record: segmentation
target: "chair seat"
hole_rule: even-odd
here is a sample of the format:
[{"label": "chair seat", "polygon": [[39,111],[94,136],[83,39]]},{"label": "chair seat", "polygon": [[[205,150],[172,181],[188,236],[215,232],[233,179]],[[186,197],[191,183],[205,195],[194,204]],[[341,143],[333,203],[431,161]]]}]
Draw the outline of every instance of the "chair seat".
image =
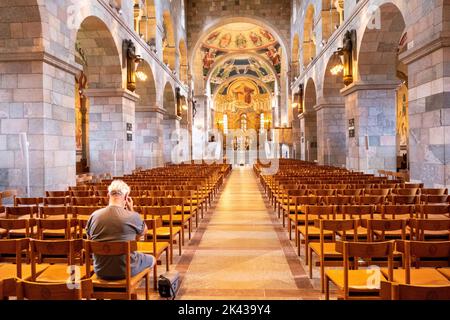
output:
[{"label": "chair seat", "polygon": [[[61,229],[57,229],[53,230],[44,229],[43,231],[43,235],[45,236],[54,237],[64,237],[66,233],[66,231]],[[76,232],[76,228],[74,227],[72,227],[70,233],[71,231],[71,235],[72,234]]]},{"label": "chair seat", "polygon": [[[319,237],[320,235],[320,228],[317,228],[313,226],[308,226],[308,236],[311,237],[309,236]],[[306,235],[306,226],[298,226],[297,229],[301,234]],[[325,230],[323,232],[325,236],[331,236],[333,235],[333,231]]]},{"label": "chair seat", "polygon": [[[1,263],[0,266],[0,280],[4,280],[13,279],[17,277],[17,269],[16,264],[8,263]],[[29,264],[22,264],[22,275],[21,279],[26,280],[30,279],[32,274],[31,271],[31,265]],[[39,274],[47,268],[49,267],[49,264],[37,264],[36,267],[36,274]],[[67,280],[67,275],[66,278]]]},{"label": "chair seat", "polygon": [[[185,204],[184,209],[185,214],[189,214],[191,209],[191,206],[189,204]],[[180,206],[176,206],[177,213],[181,214],[182,210],[182,207]],[[193,213],[197,212],[197,206],[192,205],[194,206],[192,206],[192,211]]]},{"label": "chair seat", "polygon": [[427,230],[424,232],[425,237],[434,238],[449,238],[450,232],[445,230],[441,231],[442,230],[437,231]]},{"label": "chair seat", "polygon": [[[324,256],[327,257],[342,257],[342,254],[336,251],[336,243],[326,243],[328,242],[324,243]],[[319,242],[314,242],[309,244],[309,246],[313,252],[315,252],[318,256],[322,255],[320,244]]]},{"label": "chair seat", "polygon": [[[170,237],[170,228],[168,227],[158,227],[156,231],[157,237]],[[173,235],[174,235],[181,232],[181,227],[173,227],[172,230]],[[151,232],[149,232],[149,235],[151,235]]]},{"label": "chair seat", "polygon": [[[191,215],[187,213],[185,213],[184,215],[184,219],[183,221],[183,216],[180,214],[178,214],[172,215],[172,220],[174,224],[180,224],[183,222],[187,222],[191,217]],[[163,215],[162,218],[163,223],[169,224],[170,222],[170,216],[168,215]]]},{"label": "chair seat", "polygon": [[[297,220],[298,221],[304,222],[306,218],[305,219],[305,215],[301,214],[297,214]],[[295,214],[289,214],[289,219],[293,222],[295,222],[296,218],[295,216],[296,216]]]},{"label": "chair seat", "polygon": [[[348,272],[349,290],[359,292],[374,292],[379,291],[379,288],[368,287],[368,284],[373,276],[373,272],[377,270],[361,269],[356,270],[349,270]],[[344,290],[344,270],[340,269],[332,269],[325,272],[328,277],[340,290]],[[380,275],[380,280],[386,280],[382,273]],[[374,286],[378,286],[375,283]]]},{"label": "chair seat", "polygon": [[[304,206],[297,206],[297,213],[303,215],[304,210]],[[294,206],[290,205],[292,206],[289,206],[290,211],[289,214],[294,216],[296,211]],[[282,205],[282,209],[286,212],[288,212],[288,206],[286,205]]]},{"label": "chair seat", "polygon": [[[24,227],[23,229],[19,229],[11,230],[9,232],[10,235],[20,237],[25,237],[26,235],[26,230]],[[33,229],[35,228],[29,228],[29,231],[32,235],[33,233]]]},{"label": "chair seat", "polygon": [[[367,236],[368,232],[368,230],[366,228],[362,227],[358,227],[357,230],[357,235],[360,236]],[[350,231],[346,233],[346,236],[350,238],[353,238],[354,232],[352,231]],[[337,234],[342,237],[343,236],[343,232],[339,231],[338,230]]]},{"label": "chair seat", "polygon": [[153,255],[157,257],[161,255],[168,247],[169,249],[169,242],[156,242],[156,252],[154,252],[153,243],[154,242],[147,242],[139,241],[141,242],[137,242],[137,251],[142,253],[149,254]]},{"label": "chair seat", "polygon": [[[411,281],[410,281],[412,285],[433,285],[437,286],[446,285],[450,285],[450,281],[441,273],[437,269],[431,268],[421,268],[419,269],[411,269]],[[406,284],[405,269],[395,269],[393,275],[393,281],[402,284]],[[382,272],[386,277],[388,276],[386,268],[381,268]]]},{"label": "chair seat", "polygon": [[[105,280],[100,278],[95,274],[93,275],[92,275],[90,279],[91,279],[94,287],[101,288],[126,288],[127,284],[126,283],[126,279],[118,280]],[[133,287],[137,287],[144,276],[149,273],[149,269],[147,268],[135,276],[131,277],[130,286]]]},{"label": "chair seat", "polygon": [[450,280],[450,268],[440,268],[438,269],[437,269],[440,273],[444,275],[446,278]]},{"label": "chair seat", "polygon": [[[36,278],[36,282],[49,283],[59,283],[68,281],[70,279],[70,275],[68,272],[68,264],[54,264],[49,266]],[[86,276],[86,266],[85,265],[81,266],[76,266],[80,268],[80,276],[83,280]]]}]

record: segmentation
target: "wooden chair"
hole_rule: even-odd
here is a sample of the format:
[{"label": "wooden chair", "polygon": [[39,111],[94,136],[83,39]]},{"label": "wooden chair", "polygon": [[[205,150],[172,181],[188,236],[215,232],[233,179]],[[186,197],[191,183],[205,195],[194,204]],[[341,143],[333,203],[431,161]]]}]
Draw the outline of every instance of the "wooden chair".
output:
[{"label": "wooden chair", "polygon": [[72,206],[99,206],[102,198],[94,197],[72,197]]},{"label": "wooden chair", "polygon": [[[401,241],[396,241],[396,251],[403,253],[404,257],[404,264],[403,269],[396,269],[393,273],[393,281],[400,284],[417,285],[431,285],[435,286],[448,285],[450,284],[448,279],[434,267],[428,268],[420,268],[422,262],[422,258],[433,259],[441,259],[446,262],[448,267],[448,259],[450,256],[450,241],[440,242]],[[386,270],[382,269],[382,273],[386,275]],[[411,268],[413,264],[416,268]]]},{"label": "wooden chair", "polygon": [[35,211],[33,207],[27,206],[23,206],[25,207],[6,207],[6,213],[5,217],[8,219],[29,219],[34,217],[34,215]]},{"label": "wooden chair", "polygon": [[[15,279],[18,278],[28,280],[32,278],[31,265],[29,264],[23,263],[23,257],[29,257],[29,245],[30,239],[26,238],[27,239],[5,240],[0,240],[0,286],[3,288],[3,292],[1,298],[5,298],[16,295]],[[15,263],[1,262],[3,260],[4,260],[3,255],[12,255]],[[41,272],[47,268],[47,265],[41,265],[36,271],[36,273]]]},{"label": "wooden chair", "polygon": [[420,195],[420,189],[418,188],[408,188],[404,189],[396,189],[392,190],[392,194],[394,195],[401,196],[413,196]]},{"label": "wooden chair", "polygon": [[[158,198],[161,206],[175,206],[176,210],[173,216],[173,224],[181,226],[182,232],[182,242],[184,246],[184,228],[187,227],[188,231],[188,236],[191,240],[192,232],[192,214],[187,212],[186,211],[185,202],[184,198],[180,197],[171,197],[169,198]],[[169,222],[167,217],[163,217],[163,221],[166,226]]]},{"label": "wooden chair", "polygon": [[[329,220],[334,219],[335,215],[335,206],[311,206],[307,205],[305,208],[305,224],[296,227],[296,241],[298,252],[298,256],[302,255],[301,254],[301,240],[300,236],[303,235],[305,246],[305,252],[306,252],[310,242],[315,240],[316,241],[320,241],[320,229],[314,226],[315,225],[310,226],[310,223],[320,219],[325,219]],[[324,231],[324,237],[330,239],[334,236],[332,231]],[[307,266],[309,262],[308,254],[305,254],[305,262]]]},{"label": "wooden chair", "polygon": [[[420,196],[412,195],[393,195],[390,200],[392,205],[416,205],[420,204]],[[404,189],[407,190],[411,190],[409,189]]]},{"label": "wooden chair", "polygon": [[[304,220],[305,218],[304,214],[306,206],[311,205],[319,205],[322,197],[310,196],[298,196],[300,197],[294,196],[296,197],[290,197],[287,209],[289,210],[285,213],[283,208],[283,228],[285,225],[285,217],[287,216],[288,223],[288,227],[289,239],[292,240],[292,229],[295,233],[295,238],[297,235],[296,229],[300,224],[304,224]],[[297,237],[294,241],[297,243]]]},{"label": "wooden chair", "polygon": [[391,194],[391,189],[387,188],[383,188],[379,189],[366,189],[365,191],[365,195],[368,196],[382,196],[386,197]]},{"label": "wooden chair", "polygon": [[71,197],[90,197],[94,196],[94,192],[90,190],[71,190],[70,193],[71,193]]},{"label": "wooden chair", "polygon": [[328,197],[323,197],[322,200],[324,205],[339,206],[350,205],[354,205],[355,203],[355,197],[353,196],[345,196],[340,195],[336,196]]},{"label": "wooden chair", "polygon": [[[32,275],[31,280],[36,282],[55,283],[59,283],[69,281],[78,281],[85,278],[86,272],[83,257],[83,239],[69,240],[38,240],[32,239],[30,242],[30,250]],[[36,270],[39,270],[39,266],[43,264],[51,264],[43,271],[38,274]],[[78,277],[78,279],[73,279],[73,276]]]},{"label": "wooden chair", "polygon": [[92,282],[90,279],[75,283],[70,286],[66,282],[62,283],[47,283],[33,282],[17,279],[15,284],[17,293],[17,300],[25,300],[23,299],[31,300],[80,300],[85,299],[89,300],[93,291]]},{"label": "wooden chair", "polygon": [[[162,218],[157,219],[145,220],[148,230],[148,234],[146,234],[145,239],[147,241],[141,241],[137,242],[137,251],[145,254],[149,254],[154,256],[156,260],[160,260],[163,253],[165,253],[166,259],[166,271],[169,271],[170,259],[170,243],[165,241],[164,242],[158,241],[157,233],[157,229],[162,227]],[[155,263],[153,270],[154,289],[157,290],[157,278],[158,274],[157,269],[158,263]],[[149,234],[151,235],[149,238]]]},{"label": "wooden chair", "polygon": [[339,190],[339,194],[345,196],[351,196],[355,197],[360,196],[364,193],[364,189],[346,189],[344,190]]},{"label": "wooden chair", "polygon": [[448,204],[450,199],[449,196],[444,194],[445,195],[421,195],[420,199],[423,204]]},{"label": "wooden chair", "polygon": [[411,219],[415,217],[415,206],[413,205],[384,205],[381,209],[381,218],[384,219]]},{"label": "wooden chair", "polygon": [[450,284],[445,286],[425,286],[413,285],[399,284],[392,282],[382,281],[381,286],[381,299],[384,300],[431,300],[435,301],[440,300],[450,300]]},{"label": "wooden chair", "polygon": [[450,240],[450,219],[412,219],[408,222],[411,228],[411,238],[418,241],[428,241],[426,240],[443,241]]},{"label": "wooden chair", "polygon": [[71,192],[69,191],[46,191],[46,197],[58,197],[56,198],[70,197]]},{"label": "wooden chair", "polygon": [[[176,210],[175,206],[156,207],[150,206],[145,206],[140,208],[144,216],[144,220],[155,219],[157,220],[160,219],[163,221],[168,221],[168,226],[158,226],[156,229],[156,236],[160,241],[165,242],[169,241],[170,255],[170,263],[173,264],[173,244],[178,236],[179,253],[180,257],[182,253],[183,235],[183,227],[174,225],[173,217]],[[148,234],[145,236],[148,238],[152,238],[152,230],[149,229]]]},{"label": "wooden chair", "polygon": [[43,206],[45,207],[40,207],[39,214],[39,218],[44,219],[68,219],[69,217],[69,208],[65,206]]},{"label": "wooden chair", "polygon": [[420,218],[425,219],[450,219],[450,205],[448,204],[428,204],[426,205],[422,205],[418,206],[418,210],[416,211],[420,212]]},{"label": "wooden chair", "polygon": [[[394,242],[391,241],[387,242],[370,243],[344,242],[338,242],[336,246],[336,251],[343,254],[343,269],[329,270],[325,271],[325,299],[329,301],[329,283],[332,282],[338,289],[344,300],[352,299],[360,299],[379,298],[380,286],[380,280],[385,278],[379,269],[358,269],[358,258],[364,258],[369,259],[383,257],[388,257],[387,281],[392,281],[393,277],[393,262]],[[353,267],[350,271],[350,258],[353,258]],[[358,294],[352,297],[352,293]]]},{"label": "wooden chair", "polygon": [[125,255],[125,274],[123,280],[105,280],[100,278],[95,274],[91,276],[93,287],[92,297],[98,299],[124,299],[126,300],[137,299],[137,291],[142,280],[145,279],[145,299],[149,300],[149,283],[150,271],[148,268],[134,276],[131,275],[131,253],[137,250],[137,243],[132,241],[124,242],[106,242],[84,241],[86,253],[86,277],[89,277],[91,273],[91,255],[114,256]]},{"label": "wooden chair", "polygon": [[400,234],[400,240],[406,240],[406,229],[408,221],[401,219],[396,220],[386,219],[361,219],[361,225],[367,229],[368,233],[368,242],[376,242],[390,240],[399,238],[395,236],[393,237],[391,236],[394,231]]},{"label": "wooden chair", "polygon": [[77,234],[76,229],[79,222],[75,219],[36,219],[37,233],[37,239],[41,240],[52,239],[62,239],[69,240],[75,238]]},{"label": "wooden chair", "polygon": [[43,202],[43,198],[37,197],[30,198],[18,197],[14,197],[14,206],[17,207],[25,206],[34,208],[33,209],[33,214],[37,214],[39,209],[40,204],[44,203]]},{"label": "wooden chair", "polygon": [[35,219],[0,219],[0,230],[3,230],[2,237],[10,239],[11,238],[28,238],[33,237],[34,233],[33,229],[36,224]]},{"label": "wooden chair", "polygon": [[71,198],[69,197],[47,197],[45,198],[44,199],[44,206],[49,206],[47,207],[54,206],[59,206],[57,207],[64,206],[69,206],[71,203]]},{"label": "wooden chair", "polygon": [[[196,216],[195,217],[196,228],[198,228],[198,206],[194,205],[194,198],[195,194],[191,191],[185,190],[174,190],[172,195],[176,198],[183,198],[184,200],[184,204],[183,206],[185,214],[187,214],[191,216],[192,217]],[[177,208],[177,212],[182,210],[181,206],[180,208]]]},{"label": "wooden chair", "polygon": [[[347,233],[353,234],[352,240],[357,241],[358,237],[357,230],[359,225],[359,221],[355,219],[341,220],[322,220],[324,219],[314,221],[314,226],[320,230],[320,242],[310,242],[308,247],[309,277],[312,278],[313,259],[313,253],[318,257],[320,269],[321,281],[321,288],[322,294],[325,290],[325,266],[335,266],[336,262],[340,262],[342,259],[342,254],[336,251],[336,233],[340,231],[342,235],[341,239],[346,241]],[[325,236],[327,231],[333,234],[332,240],[327,240]]]}]

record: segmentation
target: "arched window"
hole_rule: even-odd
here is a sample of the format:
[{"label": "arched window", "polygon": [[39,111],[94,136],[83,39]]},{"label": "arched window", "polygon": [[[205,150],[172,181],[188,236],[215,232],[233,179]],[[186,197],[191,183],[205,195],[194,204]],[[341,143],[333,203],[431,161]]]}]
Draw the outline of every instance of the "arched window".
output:
[{"label": "arched window", "polygon": [[224,114],[223,117],[223,131],[226,136],[228,133],[228,118],[227,114]]},{"label": "arched window", "polygon": [[247,116],[246,114],[242,114],[241,117],[241,130],[246,131],[247,129]]}]

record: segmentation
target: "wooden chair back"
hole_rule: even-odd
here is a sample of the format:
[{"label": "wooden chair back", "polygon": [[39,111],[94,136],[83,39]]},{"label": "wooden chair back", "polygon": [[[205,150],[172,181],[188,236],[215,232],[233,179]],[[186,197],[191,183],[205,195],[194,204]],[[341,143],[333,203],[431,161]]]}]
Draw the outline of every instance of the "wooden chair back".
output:
[{"label": "wooden chair back", "polygon": [[71,202],[71,201],[70,197],[45,197],[44,200],[44,206],[69,206]]},{"label": "wooden chair back", "polygon": [[72,200],[72,205],[75,206],[96,206],[100,205],[101,201],[102,198],[94,197],[73,197]]},{"label": "wooden chair back", "polygon": [[447,238],[444,240],[450,240],[450,219],[412,219],[408,222],[411,228],[411,232],[416,240],[421,241],[426,241],[426,232],[431,231],[435,232],[438,231],[443,232],[442,236],[438,238]]},{"label": "wooden chair back", "polygon": [[36,224],[36,223],[35,219],[0,219],[0,228],[6,230],[6,238],[10,238],[10,231],[13,230],[25,230],[25,232],[24,237],[27,238],[31,237],[33,232],[33,228]]},{"label": "wooden chair back", "polygon": [[394,219],[394,220],[399,216],[408,216],[408,218],[414,218],[415,210],[415,206],[413,205],[385,205],[381,207],[381,212],[383,220],[384,219]]},{"label": "wooden chair back", "polygon": [[6,207],[6,213],[5,217],[8,219],[13,218],[26,217],[33,218],[34,216],[35,210],[34,212],[34,207],[26,206],[22,207]]},{"label": "wooden chair back", "polygon": [[354,205],[355,203],[355,197],[351,196],[347,196],[337,195],[339,196],[325,197],[324,196],[323,201],[325,205],[332,205],[339,206],[350,205]]},{"label": "wooden chair back", "polygon": [[16,265],[16,274],[18,278],[22,278],[22,259],[23,255],[29,256],[29,245],[30,241],[29,237],[24,239],[0,239],[0,262],[3,258],[2,259],[1,255],[14,255],[14,261]]},{"label": "wooden chair back", "polygon": [[65,206],[48,206],[50,207],[43,206],[45,207],[40,207],[39,214],[39,218],[44,219],[55,217],[60,217],[66,219],[68,218],[69,212],[69,208]]},{"label": "wooden chair back", "polygon": [[37,238],[44,241],[45,236],[44,231],[49,230],[53,231],[58,230],[64,231],[64,239],[69,240],[75,236],[75,233],[71,232],[78,226],[76,219],[64,219],[36,219],[37,231]]},{"label": "wooden chair back", "polygon": [[391,282],[382,281],[381,288],[381,299],[384,300],[422,300],[420,301],[429,300],[437,301],[440,300],[450,300],[450,285],[446,286],[422,286],[414,285],[402,284]]},{"label": "wooden chair back", "polygon": [[85,298],[89,300],[93,291],[92,282],[90,279],[82,280],[78,283],[74,283],[74,287],[69,287],[67,283],[44,283],[25,281],[17,278],[16,283],[17,300],[25,300],[23,299],[31,300],[81,300]]},{"label": "wooden chair back", "polygon": [[396,220],[386,219],[362,219],[361,222],[361,226],[367,228],[368,234],[368,241],[373,242],[386,241],[386,232],[393,231],[401,231],[401,240],[406,240],[406,234],[407,220],[401,219]]}]

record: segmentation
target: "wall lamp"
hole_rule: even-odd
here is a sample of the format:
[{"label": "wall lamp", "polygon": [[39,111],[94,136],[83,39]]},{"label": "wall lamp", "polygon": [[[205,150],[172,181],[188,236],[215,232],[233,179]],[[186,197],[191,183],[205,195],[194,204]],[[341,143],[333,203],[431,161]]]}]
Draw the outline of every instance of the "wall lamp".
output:
[{"label": "wall lamp", "polygon": [[132,92],[136,91],[136,81],[137,75],[140,80],[145,79],[148,77],[143,72],[139,72],[138,76],[136,71],[139,64],[143,60],[140,56],[136,54],[136,48],[132,40],[124,40],[123,45],[124,50],[126,53],[125,58],[126,56],[127,76],[127,89]]},{"label": "wall lamp", "polygon": [[343,47],[339,48],[333,53],[333,57],[336,61],[330,69],[331,75],[337,75],[343,71],[343,80],[345,85],[347,86],[353,83],[353,58],[356,54],[357,35],[356,30],[348,30],[344,36],[343,43]]}]

